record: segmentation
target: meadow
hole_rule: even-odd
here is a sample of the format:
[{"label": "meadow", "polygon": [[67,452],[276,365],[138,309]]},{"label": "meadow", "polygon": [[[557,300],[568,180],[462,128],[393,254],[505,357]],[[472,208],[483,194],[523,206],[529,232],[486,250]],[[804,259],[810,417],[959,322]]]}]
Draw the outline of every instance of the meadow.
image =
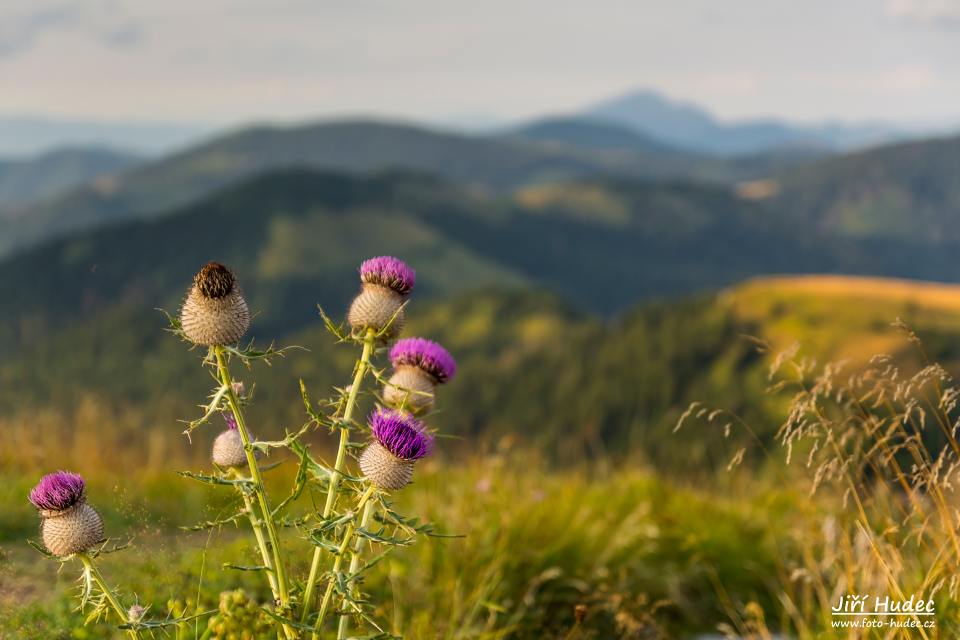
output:
[{"label": "meadow", "polygon": [[[861,632],[833,629],[829,608],[843,593],[915,594],[936,600],[935,628],[876,632],[877,637],[952,637],[956,634],[957,504],[952,483],[958,449],[952,431],[957,393],[948,372],[932,364],[928,351],[950,363],[960,295],[952,288],[834,279],[756,282],[722,293],[712,303],[718,318],[749,318],[749,326],[771,342],[742,341],[755,356],[714,357],[719,364],[685,396],[670,396],[657,418],[661,426],[625,450],[607,449],[583,437],[565,447],[547,447],[520,426],[542,415],[511,408],[494,428],[482,432],[462,427],[439,441],[438,454],[420,467],[414,485],[397,494],[397,510],[422,515],[442,535],[395,551],[369,571],[365,583],[388,630],[408,638],[668,638],[718,634],[734,637],[862,637]],[[108,536],[131,547],[103,557],[101,570],[131,603],[134,596],[156,619],[203,612],[204,618],[180,627],[177,638],[202,638],[223,594],[239,588],[255,603],[271,599],[257,574],[224,567],[240,558],[256,559],[256,550],[235,522],[193,532],[181,529],[226,517],[238,507],[233,493],[179,476],[176,470],[207,471],[211,433],[198,432],[190,444],[179,432],[193,407],[175,394],[167,394],[169,418],[148,405],[106,403],[103,395],[76,395],[69,414],[55,407],[7,417],[3,424],[0,542],[1,555],[0,638],[122,638],[105,622],[85,626],[76,599],[78,563],[46,560],[24,542],[36,536],[37,518],[25,495],[43,471],[68,467],[88,477],[90,502],[103,512]],[[569,331],[562,314],[519,316],[527,350],[521,371],[545,368],[537,339]],[[592,344],[606,331],[622,341],[656,326],[678,326],[655,306],[640,314],[634,335],[627,323],[606,330],[578,320],[577,330]],[[302,353],[251,372],[251,380],[315,375]],[[270,423],[271,410],[255,413],[259,434],[278,437],[304,420],[293,411]],[[281,533],[298,562],[293,565],[294,580],[305,579],[309,547],[296,529]],[[438,414],[442,423],[457,424],[451,413],[470,407],[468,391],[453,385]],[[267,484],[281,494],[295,472],[294,461],[279,454],[269,461],[285,463],[267,473]],[[452,345],[495,331],[475,308]],[[515,348],[466,356],[460,366],[489,367]],[[825,311],[856,294],[865,303],[848,306],[843,324],[824,321]],[[332,437],[321,430],[308,435],[315,456],[332,457]],[[296,513],[316,511],[324,496],[310,492],[297,500]],[[443,326],[444,305],[424,313],[422,328]],[[928,342],[924,348],[913,332],[883,321],[904,315]],[[723,391],[747,377],[758,381],[737,400]],[[790,339],[809,340],[821,361],[791,345]],[[682,317],[704,318],[702,301],[683,308]],[[604,397],[591,388],[588,398],[615,403],[620,391]],[[578,411],[557,398],[550,412]],[[203,372],[194,371],[190,386],[203,386]],[[336,373],[342,378],[350,366],[342,359]],[[728,341],[732,329],[718,332],[718,342]],[[262,404],[273,408],[278,401],[265,394]],[[841,356],[846,365],[819,365]],[[460,385],[481,384],[467,375]],[[891,355],[870,357],[874,347]],[[755,408],[748,415],[731,404]]]}]

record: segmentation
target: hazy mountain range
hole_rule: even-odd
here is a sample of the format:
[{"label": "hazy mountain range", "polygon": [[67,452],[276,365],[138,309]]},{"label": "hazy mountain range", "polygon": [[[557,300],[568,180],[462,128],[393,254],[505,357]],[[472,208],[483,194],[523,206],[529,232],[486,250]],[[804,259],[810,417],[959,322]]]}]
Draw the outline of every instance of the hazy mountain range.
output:
[{"label": "hazy mountain range", "polygon": [[[639,89],[563,115],[563,119],[581,120],[625,128],[662,145],[702,154],[733,155],[760,153],[781,147],[810,147],[827,150],[848,150],[932,132],[932,127],[923,128],[915,123],[854,122],[850,123],[830,122],[815,124],[800,124],[777,118],[755,118],[732,122],[722,121],[701,106],[673,99],[654,90]],[[0,156],[34,155],[62,147],[94,146],[121,149],[144,155],[159,155],[192,145],[215,132],[219,127],[209,123],[148,122],[74,119],[26,116],[0,116]],[[441,118],[423,121],[424,127],[482,135],[524,128],[528,123],[510,123],[495,117],[478,115],[467,118]],[[557,114],[549,114],[544,120],[555,119]]]},{"label": "hazy mountain range", "polygon": [[[314,303],[320,302],[339,318],[357,287],[356,263],[364,257],[384,253],[400,255],[418,268],[417,303],[429,333],[455,345],[477,372],[497,371],[497,384],[468,384],[457,398],[460,427],[493,432],[502,424],[492,407],[509,406],[511,423],[542,435],[551,429],[596,431],[608,442],[637,438],[649,418],[666,430],[674,404],[716,392],[733,399],[758,394],[766,383],[759,361],[736,338],[754,327],[731,315],[722,298],[677,300],[765,274],[827,272],[960,281],[960,234],[953,229],[960,203],[960,137],[905,142],[852,153],[825,153],[790,146],[730,159],[683,151],[627,127],[581,118],[557,118],[489,135],[460,135],[394,122],[347,121],[236,130],[156,160],[89,155],[69,180],[15,182],[28,204],[6,209],[0,221],[0,318],[0,405],[28,410],[30,406],[71,407],[85,392],[133,403],[157,402],[156,388],[165,392],[152,417],[184,404],[183,373],[193,357],[163,331],[155,306],[176,310],[192,274],[206,260],[219,259],[236,268],[256,313],[254,333],[259,339],[288,338],[312,346],[323,342]],[[568,410],[569,422],[543,426],[544,416],[526,400],[533,393]],[[38,160],[9,166],[34,178],[62,175]],[[615,384],[602,380],[604,370],[630,370],[629,362],[646,364]],[[313,353],[296,364],[319,381],[332,374],[316,370]],[[776,299],[762,315],[774,322],[788,311]],[[136,354],[144,376],[127,376],[130,354]],[[811,323],[822,322],[822,306],[811,304]],[[572,367],[573,362],[597,363],[595,368]],[[264,407],[282,406],[265,395]]]},{"label": "hazy mountain range", "polygon": [[[5,318],[0,343],[11,345],[29,343],[120,303],[175,306],[192,271],[210,257],[222,260],[243,271],[247,290],[262,301],[261,327],[281,335],[311,316],[313,302],[341,306],[355,287],[356,257],[390,252],[406,257],[423,271],[419,293],[427,297],[492,286],[550,289],[583,309],[604,313],[620,312],[642,300],[713,289],[761,274],[825,272],[869,274],[960,281],[960,264],[954,259],[960,241],[903,231],[904,224],[876,225],[870,233],[856,233],[835,224],[826,205],[814,211],[781,213],[791,192],[765,200],[744,199],[727,187],[673,181],[657,183],[608,178],[526,186],[510,194],[482,193],[454,183],[407,172],[362,176],[295,168],[259,175],[186,205],[144,216],[125,216],[82,233],[74,233],[0,262],[0,315]],[[941,225],[954,218],[956,210],[924,191],[912,191],[909,176],[886,187],[903,195],[901,218],[920,208]],[[874,205],[864,198],[854,213],[890,206],[880,191]],[[889,150],[870,157],[875,173],[894,152]],[[959,139],[922,146],[959,145]],[[823,178],[830,181],[840,169],[831,168]],[[954,198],[960,181],[952,181]]]},{"label": "hazy mountain range", "polygon": [[[19,206],[0,218],[0,255],[76,230],[130,217],[148,217],[190,202],[220,188],[266,171],[297,167],[364,173],[400,169],[437,175],[479,190],[505,193],[525,185],[601,176],[614,176],[645,180],[682,180],[726,184],[766,176],[774,168],[790,162],[777,154],[730,159],[712,158],[644,142],[636,135],[619,148],[608,143],[617,136],[616,128],[581,127],[582,137],[559,142],[520,133],[513,135],[471,136],[437,131],[407,124],[369,121],[336,121],[286,127],[256,127],[227,133],[205,143],[135,167],[112,180],[95,182],[36,201],[29,207]],[[598,145],[590,140],[600,131],[609,142]]]},{"label": "hazy mountain range", "polygon": [[89,183],[111,178],[140,161],[138,156],[106,149],[92,148],[65,148],[21,159],[0,160],[0,215],[14,216],[20,209],[45,198]]},{"label": "hazy mountain range", "polygon": [[734,122],[722,122],[700,106],[670,99],[654,91],[638,90],[597,104],[587,109],[579,116],[598,121],[620,124],[668,145],[692,151],[722,155],[731,155],[755,153],[783,147],[804,147],[837,151],[859,148],[905,138],[911,134],[905,126],[888,123],[827,123],[816,125],[800,125],[777,119],[750,119]]}]

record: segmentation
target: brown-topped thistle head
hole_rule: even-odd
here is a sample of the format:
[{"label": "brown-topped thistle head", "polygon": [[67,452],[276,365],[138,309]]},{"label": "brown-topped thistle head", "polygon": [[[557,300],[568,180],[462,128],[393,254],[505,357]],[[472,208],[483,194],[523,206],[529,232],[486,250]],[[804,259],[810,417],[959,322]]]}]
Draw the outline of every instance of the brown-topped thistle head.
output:
[{"label": "brown-topped thistle head", "polygon": [[208,298],[215,299],[224,298],[232,292],[236,283],[235,276],[229,268],[219,262],[211,261],[202,267],[194,277],[194,284],[202,295]]},{"label": "brown-topped thistle head", "polygon": [[207,346],[223,346],[237,343],[243,336],[249,327],[250,313],[235,276],[229,268],[219,262],[209,262],[198,271],[181,310],[181,323],[184,334],[188,339],[196,344]]}]

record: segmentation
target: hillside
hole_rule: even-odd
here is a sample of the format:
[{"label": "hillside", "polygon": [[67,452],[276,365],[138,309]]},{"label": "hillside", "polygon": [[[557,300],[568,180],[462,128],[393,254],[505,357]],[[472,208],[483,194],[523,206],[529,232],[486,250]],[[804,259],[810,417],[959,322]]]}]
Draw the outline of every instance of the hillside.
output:
[{"label": "hillside", "polygon": [[65,190],[81,186],[98,179],[110,178],[140,161],[137,156],[108,149],[90,148],[64,148],[35,156],[20,158],[0,159],[0,217],[16,215],[19,210],[36,201]]},{"label": "hillside", "polygon": [[[899,316],[919,333],[930,355],[955,372],[960,369],[960,287],[915,286],[896,281],[804,277],[759,279],[717,295],[640,306],[611,323],[573,310],[552,296],[537,293],[490,291],[431,301],[416,295],[410,308],[408,335],[428,335],[448,345],[460,363],[458,378],[445,390],[435,422],[447,433],[471,437],[445,446],[470,450],[508,435],[560,458],[579,459],[585,455],[632,454],[670,465],[683,461],[722,469],[735,445],[718,431],[700,429],[681,441],[670,435],[679,413],[693,400],[730,408],[752,423],[762,437],[770,436],[780,422],[782,405],[766,395],[768,361],[744,335],[767,339],[780,349],[800,339],[803,354],[825,359],[853,356],[859,362],[876,352],[887,352],[900,362],[919,362],[917,351],[889,324]],[[207,383],[196,361],[202,356],[163,331],[164,321],[148,302],[111,305],[92,319],[75,323],[0,364],[0,405],[12,421],[41,407],[44,425],[37,444],[67,437],[73,423],[122,422],[122,432],[109,435],[122,447],[143,430],[179,430],[175,420],[194,414],[198,390]],[[349,347],[335,345],[314,312],[303,306],[304,327],[280,341],[307,347],[256,371],[257,401],[251,409],[253,423],[296,425],[302,421],[302,408],[297,401],[297,378],[304,379],[317,395],[348,376],[355,355]],[[260,316],[255,320],[252,333],[262,344],[277,336],[266,331]],[[328,310],[338,318],[350,299],[348,294]],[[263,291],[248,295],[254,309],[264,309]],[[857,301],[828,316],[841,299]]]},{"label": "hillside", "polygon": [[772,201],[772,206],[797,220],[807,220],[823,232],[857,238],[875,238],[927,243],[956,247],[960,234],[956,222],[960,206],[960,136],[894,145],[825,160],[786,172],[779,181],[777,196]]},{"label": "hillside", "polygon": [[[819,271],[922,275],[921,266],[911,266],[908,244],[895,254],[816,236],[802,225],[788,225],[758,205],[741,201],[724,189],[676,183],[648,184],[607,180],[532,187],[519,191],[514,198],[477,194],[428,178],[395,173],[371,178],[293,170],[259,177],[195,204],[146,220],[125,222],[61,239],[0,263],[0,311],[7,320],[0,328],[0,351],[6,353],[116,302],[172,306],[197,265],[216,257],[244,272],[247,289],[262,299],[261,325],[273,333],[288,333],[312,315],[313,303],[341,304],[355,286],[353,275],[358,257],[381,253],[403,254],[424,272],[420,295],[437,296],[495,285],[539,288],[554,291],[582,309],[607,314],[628,308],[645,298],[671,296],[720,287],[760,274]],[[953,264],[952,256],[926,252],[922,268]],[[937,273],[946,279],[960,268],[956,264]]]},{"label": "hillside", "polygon": [[641,134],[627,127],[606,122],[574,117],[556,117],[539,119],[512,129],[505,133],[506,136],[573,147],[640,152],[657,152],[674,155],[685,155],[663,143]]},{"label": "hillside", "polygon": [[[960,356],[960,285],[881,278],[818,275],[787,277],[767,277],[750,280],[723,293],[720,298],[741,322],[758,325],[764,338],[777,349],[784,349],[795,343],[802,345],[804,350],[822,360],[848,360],[855,364],[865,364],[870,357],[879,353],[896,354],[909,350],[898,331],[890,330],[897,318],[924,337],[927,348],[954,364]],[[941,336],[950,336],[950,340],[943,342]]]},{"label": "hillside", "polygon": [[662,148],[633,145],[629,150],[562,145],[520,138],[470,136],[441,132],[410,125],[368,121],[341,121],[288,127],[254,127],[227,134],[168,157],[141,166],[108,183],[81,188],[21,212],[18,218],[4,225],[0,220],[0,255],[74,231],[124,219],[156,216],[261,173],[292,168],[306,168],[361,173],[395,170],[430,173],[481,191],[506,192],[523,185],[609,175],[638,179],[692,178],[714,182],[729,182],[768,175],[771,165],[755,158],[746,163],[730,163]]}]

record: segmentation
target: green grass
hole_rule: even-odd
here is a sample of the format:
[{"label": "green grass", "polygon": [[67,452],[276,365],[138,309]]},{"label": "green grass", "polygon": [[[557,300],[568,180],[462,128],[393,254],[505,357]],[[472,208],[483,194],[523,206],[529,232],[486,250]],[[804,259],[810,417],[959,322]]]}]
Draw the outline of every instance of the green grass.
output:
[{"label": "green grass", "polygon": [[[529,452],[505,451],[458,464],[433,461],[419,470],[416,483],[397,496],[400,511],[420,514],[437,525],[438,531],[463,537],[424,539],[375,566],[365,585],[382,604],[376,614],[392,630],[411,638],[564,638],[574,628],[574,606],[586,604],[589,614],[577,632],[600,638],[616,637],[632,624],[672,635],[710,629],[729,618],[717,594],[717,579],[734,602],[774,606],[767,580],[777,572],[779,548],[775,533],[789,518],[797,499],[791,495],[758,492],[736,499],[673,485],[642,471],[627,470],[599,476],[585,470],[549,471]],[[110,582],[121,587],[129,605],[133,595],[162,617],[170,599],[200,596],[201,609],[215,608],[218,592],[240,586],[262,602],[270,596],[256,574],[221,569],[223,561],[255,563],[255,553],[244,528],[227,527],[208,533],[181,533],[174,528],[229,512],[223,491],[209,508],[210,491],[172,473],[157,477],[111,478],[95,474],[89,501],[103,511],[109,535],[123,540],[132,535],[132,548],[102,558],[102,570]],[[79,564],[70,561],[61,568],[27,547],[23,538],[35,535],[36,517],[25,498],[32,479],[19,476],[2,478],[3,595],[0,599],[0,637],[33,638],[112,638],[106,624],[83,628],[81,614],[70,610]],[[309,549],[294,531],[286,532],[287,547],[300,558],[293,574],[303,580]],[[280,470],[271,481],[275,487],[286,480]],[[302,500],[302,509],[310,509],[310,498]]]}]

